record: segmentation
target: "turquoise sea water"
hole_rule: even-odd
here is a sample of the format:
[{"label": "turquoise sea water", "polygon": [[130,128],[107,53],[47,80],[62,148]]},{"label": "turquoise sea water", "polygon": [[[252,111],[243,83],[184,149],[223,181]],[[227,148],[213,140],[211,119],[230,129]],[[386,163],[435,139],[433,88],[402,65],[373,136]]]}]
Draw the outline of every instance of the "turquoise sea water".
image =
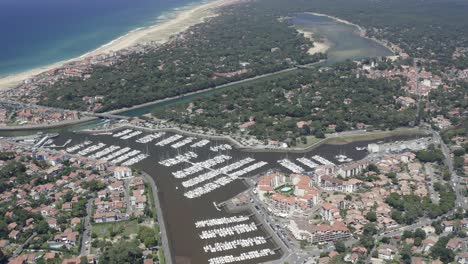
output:
[{"label": "turquoise sea water", "polygon": [[8,75],[76,57],[93,50],[137,28],[149,26],[171,17],[176,10],[202,1],[196,0],[0,0],[0,76]]}]

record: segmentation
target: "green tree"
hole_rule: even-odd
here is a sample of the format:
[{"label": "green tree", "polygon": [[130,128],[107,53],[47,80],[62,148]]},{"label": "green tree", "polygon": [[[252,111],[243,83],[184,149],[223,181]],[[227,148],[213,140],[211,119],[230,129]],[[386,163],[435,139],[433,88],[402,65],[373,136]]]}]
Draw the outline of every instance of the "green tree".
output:
[{"label": "green tree", "polygon": [[143,263],[142,253],[141,249],[138,248],[136,243],[132,242],[123,242],[121,241],[109,247],[104,248],[103,252],[99,259],[99,263],[106,264],[125,264],[132,263],[139,264]]}]

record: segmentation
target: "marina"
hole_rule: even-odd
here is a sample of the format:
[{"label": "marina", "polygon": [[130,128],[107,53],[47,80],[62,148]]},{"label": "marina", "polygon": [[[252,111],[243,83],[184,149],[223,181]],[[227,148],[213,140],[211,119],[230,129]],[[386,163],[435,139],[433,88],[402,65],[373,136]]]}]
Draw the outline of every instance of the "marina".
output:
[{"label": "marina", "polygon": [[143,133],[142,131],[135,131],[133,132],[128,134],[121,137],[120,138],[125,140],[130,139]]},{"label": "marina", "polygon": [[307,158],[303,157],[301,158],[297,158],[297,162],[298,161],[308,167],[312,169],[315,169],[318,165],[318,164]]},{"label": "marina", "polygon": [[226,251],[238,248],[243,248],[261,245],[268,243],[265,237],[258,236],[260,237],[256,237],[244,239],[239,239],[231,241],[222,242],[218,242],[212,245],[205,246],[204,249],[205,252],[215,253],[218,252]]},{"label": "marina", "polygon": [[321,156],[317,155],[314,155],[312,158],[320,163],[324,165],[335,165],[334,163]]},{"label": "marina", "polygon": [[137,150],[133,150],[123,155],[111,160],[108,160],[113,164],[117,164],[122,162],[134,156],[138,155],[141,151]]},{"label": "marina", "polygon": [[160,164],[167,167],[173,166],[184,162],[188,162],[189,160],[193,158],[197,158],[199,156],[195,153],[190,151],[184,154],[178,155],[176,157],[164,160],[159,162],[159,164]]},{"label": "marina", "polygon": [[240,161],[231,164],[216,170],[209,171],[209,172],[198,176],[186,181],[182,182],[182,185],[187,188],[198,184],[211,179],[220,175],[229,173],[230,171],[235,170],[251,162],[256,161],[252,158],[247,158]]},{"label": "marina", "polygon": [[156,139],[160,138],[161,136],[165,135],[165,132],[160,132],[158,133],[150,134],[136,140],[137,143],[149,143]]},{"label": "marina", "polygon": [[216,152],[227,150],[231,150],[232,148],[232,146],[228,144],[222,144],[222,145],[211,147],[210,148],[211,151]]},{"label": "marina", "polygon": [[281,165],[294,173],[303,173],[304,171],[304,169],[298,165],[294,163],[288,159],[283,159],[278,161],[278,163]]},{"label": "marina", "polygon": [[212,158],[201,162],[193,163],[189,161],[186,161],[192,165],[192,166],[185,169],[181,171],[178,171],[174,173],[173,174],[175,178],[184,178],[190,175],[192,175],[205,169],[208,169],[218,164],[220,164],[231,159],[232,158],[231,156],[223,155],[219,155]]},{"label": "marina", "polygon": [[89,147],[82,150],[77,153],[79,155],[84,156],[88,154],[98,150],[106,146],[107,145],[103,143],[99,143],[96,145],[92,145]]},{"label": "marina", "polygon": [[214,218],[212,219],[202,220],[195,222],[195,227],[198,228],[210,227],[214,226],[221,225],[236,223],[243,222],[249,220],[249,216],[234,216],[230,217]]},{"label": "marina", "polygon": [[210,239],[217,238],[217,237],[221,238],[229,236],[239,235],[245,233],[256,231],[258,229],[257,225],[253,222],[252,222],[248,224],[240,224],[228,227],[219,228],[206,230],[202,231],[199,235],[201,239]]},{"label": "marina", "polygon": [[261,250],[256,250],[245,253],[240,254],[240,255],[235,257],[232,255],[223,256],[209,259],[209,263],[212,264],[220,264],[236,262],[254,259],[268,256],[272,256],[276,253],[270,249],[263,249]]},{"label": "marina", "polygon": [[346,155],[340,154],[341,155],[336,155],[335,158],[336,158],[338,162],[344,163],[345,162],[350,162],[354,160],[352,159],[347,157]]},{"label": "marina", "polygon": [[183,138],[183,136],[176,134],[177,135],[170,136],[170,137],[163,140],[155,144],[156,146],[160,146],[162,147],[174,142],[182,138]]},{"label": "marina", "polygon": [[[246,211],[235,217],[221,208],[217,208],[212,204],[219,204],[242,192],[247,188],[242,179],[274,169],[286,172],[291,171],[277,162],[286,158],[304,170],[310,168],[298,159],[306,158],[318,165],[323,163],[310,157],[317,155],[331,162],[338,162],[335,157],[343,153],[354,160],[362,159],[366,154],[366,150],[358,151],[356,147],[362,148],[375,141],[366,141],[343,145],[323,145],[306,153],[256,152],[246,152],[233,148],[222,153],[211,150],[210,147],[218,147],[225,144],[229,145],[227,141],[201,139],[195,140],[178,149],[173,149],[169,143],[164,146],[156,146],[154,140],[143,143],[137,142],[141,139],[148,140],[159,131],[144,132],[135,140],[116,140],[115,135],[127,129],[123,128],[111,134],[71,133],[63,132],[53,142],[58,146],[62,145],[70,139],[77,145],[87,142],[86,146],[75,149],[72,153],[100,144],[106,144],[102,148],[88,153],[86,158],[113,146],[121,147],[97,159],[114,164],[130,166],[148,173],[154,180],[159,189],[158,196],[162,209],[172,254],[190,259],[192,263],[206,263],[223,255],[238,257],[245,253],[268,247],[275,254],[257,258],[238,260],[243,264],[254,264],[279,258],[282,253],[272,250],[279,246],[268,239],[266,244],[243,247],[238,245],[234,248],[225,251],[205,252],[204,247],[210,245],[217,251],[216,244],[244,239],[269,236],[262,227],[258,227],[253,231],[231,236],[200,239],[200,232],[209,230],[226,228],[241,224],[248,225],[255,223],[253,218],[247,216],[252,212]],[[167,132],[157,138],[161,141],[171,138],[177,134]],[[178,135],[174,141],[183,140],[184,135]],[[71,145],[61,149],[65,150],[75,146]],[[200,215],[204,216],[206,220],[200,220]],[[204,145],[192,146],[200,142]],[[135,129],[125,134],[133,133]]]},{"label": "marina", "polygon": [[123,130],[119,132],[112,135],[112,137],[119,138],[133,131],[132,129],[127,129]]},{"label": "marina", "polygon": [[247,167],[241,170],[220,178],[214,181],[184,193],[184,197],[185,196],[190,199],[197,198],[209,193],[226,185],[236,180],[240,177],[250,172],[255,170],[268,164],[267,162],[261,161]]},{"label": "marina", "polygon": [[195,138],[191,137],[189,137],[172,145],[171,146],[172,148],[177,149],[188,144],[192,142]]},{"label": "marina", "polygon": [[85,141],[84,143],[75,145],[71,147],[66,148],[66,152],[71,153],[76,151],[82,148],[91,144],[93,143],[90,141]]},{"label": "marina", "polygon": [[107,156],[101,158],[101,160],[108,161],[113,159],[125,153],[126,153],[131,150],[129,147],[126,147],[121,149],[116,152],[112,153]]},{"label": "marina", "polygon": [[122,163],[123,166],[131,166],[139,162],[148,157],[149,157],[148,155],[144,154],[139,154],[139,155],[128,160]]},{"label": "marina", "polygon": [[202,147],[210,143],[210,141],[206,139],[203,139],[189,146],[192,148],[197,148]]},{"label": "marina", "polygon": [[120,146],[117,146],[113,145],[106,148],[90,156],[89,157],[89,158],[94,159],[98,159],[106,155],[119,149],[120,149]]}]

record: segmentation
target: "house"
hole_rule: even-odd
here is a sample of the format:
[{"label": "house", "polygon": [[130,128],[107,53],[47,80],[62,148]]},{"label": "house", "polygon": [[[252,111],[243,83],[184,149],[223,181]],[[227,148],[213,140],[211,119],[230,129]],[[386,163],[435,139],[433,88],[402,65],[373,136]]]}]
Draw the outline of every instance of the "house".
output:
[{"label": "house", "polygon": [[8,224],[7,228],[9,229],[7,230],[12,230],[16,228],[18,225],[16,222],[11,222],[13,223]]},{"label": "house", "polygon": [[114,212],[105,212],[103,213],[95,213],[93,217],[94,221],[97,223],[112,222],[117,220],[117,214]]},{"label": "house", "polygon": [[57,226],[57,219],[53,218],[51,218],[47,220],[47,222],[50,228],[56,228]]},{"label": "house", "polygon": [[457,263],[464,264],[468,264],[468,252],[464,252],[457,254],[455,260],[456,258]]},{"label": "house", "polygon": [[442,227],[444,227],[444,232],[453,232],[454,230],[454,222],[452,221],[443,221],[442,223]]},{"label": "house", "polygon": [[459,238],[453,238],[449,240],[446,246],[446,248],[451,250],[454,251],[459,249],[460,247],[461,249],[462,243],[463,241]]},{"label": "house", "polygon": [[19,238],[20,232],[21,231],[13,230],[9,233],[8,237],[11,239],[14,239],[15,240]]},{"label": "house", "polygon": [[120,180],[123,179],[133,177],[131,168],[122,166],[118,167],[115,167],[114,172],[114,177]]},{"label": "house", "polygon": [[112,191],[117,191],[115,190],[122,191],[124,190],[124,182],[122,181],[117,181],[112,183],[107,187]]},{"label": "house", "polygon": [[81,219],[77,217],[75,217],[71,219],[71,227],[74,228],[79,224],[81,223]]},{"label": "house", "polygon": [[323,220],[332,222],[333,221],[337,218],[341,218],[339,214],[339,209],[334,205],[330,203],[324,203],[321,207],[320,211],[320,215],[321,215]]},{"label": "house", "polygon": [[320,224],[318,225],[309,223],[308,221],[300,219],[291,219],[288,227],[296,239],[301,240],[306,240],[312,243],[324,242],[337,241],[346,239],[351,237],[351,233],[344,223],[337,221],[331,225],[325,224]]},{"label": "house", "polygon": [[396,249],[392,246],[388,245],[383,245],[378,248],[378,257],[379,259],[388,260],[393,260],[396,253],[397,253]]}]

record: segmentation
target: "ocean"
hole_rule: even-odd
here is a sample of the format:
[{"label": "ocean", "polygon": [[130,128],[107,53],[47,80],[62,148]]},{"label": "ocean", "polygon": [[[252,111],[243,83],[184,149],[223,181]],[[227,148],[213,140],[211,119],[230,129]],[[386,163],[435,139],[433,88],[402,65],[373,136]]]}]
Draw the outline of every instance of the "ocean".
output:
[{"label": "ocean", "polygon": [[168,19],[173,16],[175,11],[202,1],[186,0],[60,0],[0,0],[0,77],[24,71],[77,57],[95,49],[131,31],[141,27],[146,27]]}]

